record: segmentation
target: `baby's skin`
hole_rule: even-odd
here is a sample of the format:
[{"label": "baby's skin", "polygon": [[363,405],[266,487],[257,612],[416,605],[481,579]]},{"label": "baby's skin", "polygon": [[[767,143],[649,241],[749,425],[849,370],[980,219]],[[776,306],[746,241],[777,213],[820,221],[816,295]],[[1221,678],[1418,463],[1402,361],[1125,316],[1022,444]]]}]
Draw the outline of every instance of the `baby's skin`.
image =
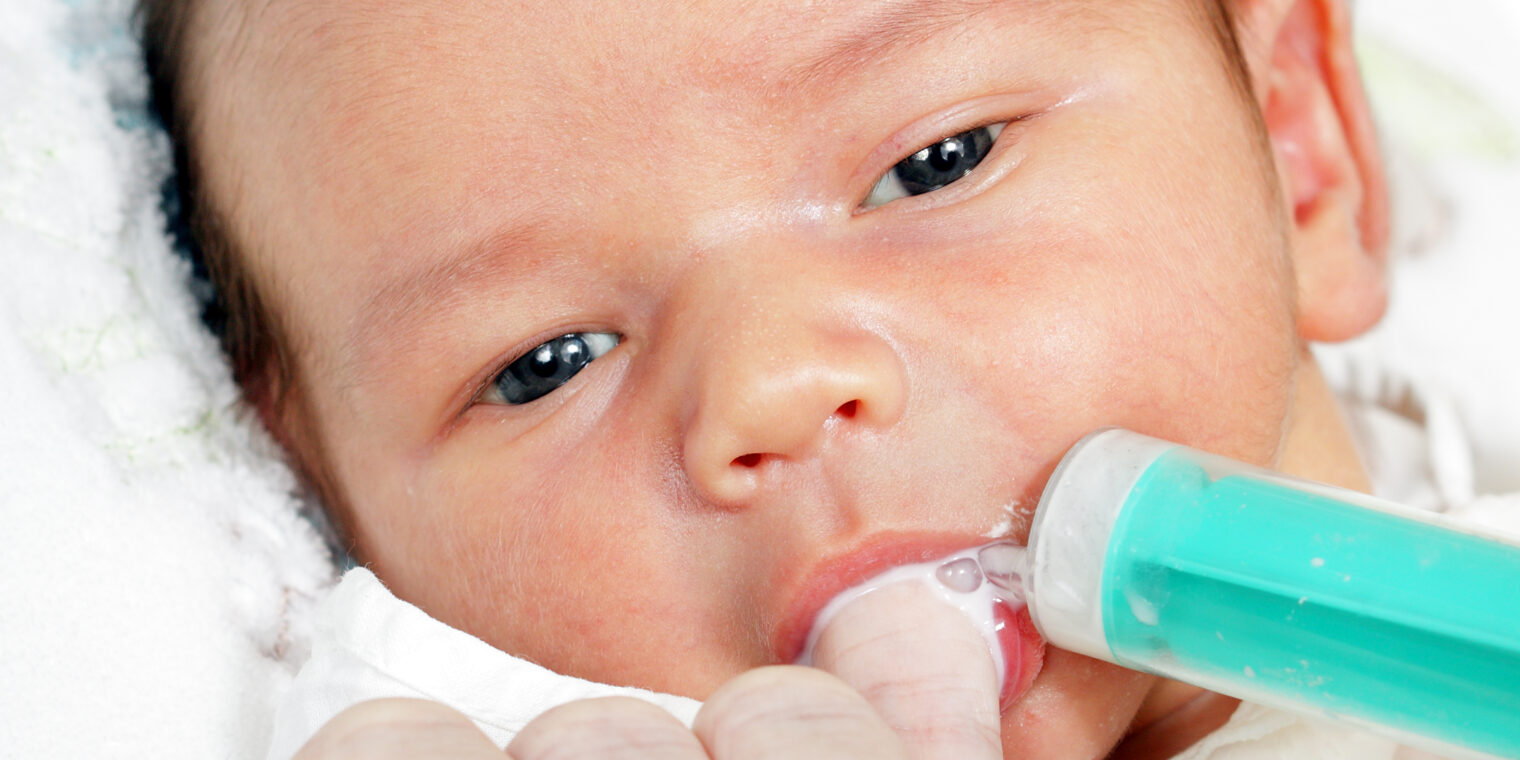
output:
[{"label": "baby's skin", "polygon": [[[1086,432],[1112,424],[1317,480],[1366,488],[1350,438],[1306,346],[1363,332],[1383,311],[1384,186],[1340,0],[1238,0],[1236,30],[1249,74],[1237,73],[1206,0],[652,0],[582,3],[468,0],[207,0],[196,128],[207,148],[205,184],[295,352],[285,405],[263,400],[263,418],[330,494],[358,554],[395,592],[440,620],[561,673],[707,699],[695,733],[665,721],[655,745],[709,757],[873,756],[1038,758],[1165,757],[1219,725],[1228,701],[1052,648],[1034,679],[1001,714],[989,665],[948,655],[971,634],[913,602],[911,626],[888,636],[902,612],[878,611],[841,635],[862,645],[884,636],[884,652],[790,667],[815,614],[833,594],[889,566],[932,559],[1001,538],[1022,544],[1037,498],[1059,457]],[[587,719],[627,727],[624,756],[639,756],[649,711],[594,702],[545,715],[510,750],[520,758],[611,753],[574,744]],[[424,737],[463,720],[436,705],[385,702],[339,719],[329,736]],[[890,696],[900,683],[921,685],[906,718]],[[837,735],[822,714],[854,727]]]}]

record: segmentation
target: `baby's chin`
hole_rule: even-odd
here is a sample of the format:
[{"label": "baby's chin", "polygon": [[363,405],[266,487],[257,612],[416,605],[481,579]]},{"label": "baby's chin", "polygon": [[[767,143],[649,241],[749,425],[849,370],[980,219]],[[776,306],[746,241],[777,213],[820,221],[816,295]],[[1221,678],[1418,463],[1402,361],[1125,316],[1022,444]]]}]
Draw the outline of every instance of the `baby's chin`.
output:
[{"label": "baby's chin", "polygon": [[1043,668],[1028,691],[1004,712],[1002,722],[1004,756],[1012,760],[1085,760],[1106,757],[1124,736],[1138,713],[1156,679],[1152,676],[1128,670],[1054,647],[1047,647]]}]

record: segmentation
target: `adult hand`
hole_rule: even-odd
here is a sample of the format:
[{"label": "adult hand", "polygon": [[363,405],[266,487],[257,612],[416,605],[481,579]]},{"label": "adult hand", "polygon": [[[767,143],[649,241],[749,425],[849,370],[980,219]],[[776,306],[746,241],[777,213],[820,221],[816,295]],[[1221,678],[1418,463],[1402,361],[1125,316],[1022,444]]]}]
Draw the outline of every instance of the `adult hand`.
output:
[{"label": "adult hand", "polygon": [[[814,653],[816,669],[793,666],[764,667],[741,674],[710,695],[690,730],[662,709],[628,698],[586,700],[551,709],[524,728],[505,750],[515,760],[615,758],[677,760],[767,760],[798,757],[992,760],[1001,757],[997,679],[985,641],[969,621],[914,583],[879,590],[844,609],[822,634]],[[412,700],[382,700],[358,705],[334,719],[299,754],[296,760],[337,760],[341,758],[437,757],[454,760],[501,759],[501,752],[461,714],[440,705]]]}]

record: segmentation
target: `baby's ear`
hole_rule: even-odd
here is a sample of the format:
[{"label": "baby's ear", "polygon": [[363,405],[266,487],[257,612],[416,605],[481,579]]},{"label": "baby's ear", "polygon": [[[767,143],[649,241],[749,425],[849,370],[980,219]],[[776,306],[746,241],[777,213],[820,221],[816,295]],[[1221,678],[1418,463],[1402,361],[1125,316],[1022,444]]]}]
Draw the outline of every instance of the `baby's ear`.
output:
[{"label": "baby's ear", "polygon": [[1292,245],[1299,297],[1299,332],[1306,340],[1333,341],[1355,337],[1377,322],[1386,307],[1387,191],[1371,115],[1354,56],[1348,8],[1342,0],[1238,0],[1237,26],[1242,50],[1251,71],[1252,86],[1264,117],[1292,223]]}]

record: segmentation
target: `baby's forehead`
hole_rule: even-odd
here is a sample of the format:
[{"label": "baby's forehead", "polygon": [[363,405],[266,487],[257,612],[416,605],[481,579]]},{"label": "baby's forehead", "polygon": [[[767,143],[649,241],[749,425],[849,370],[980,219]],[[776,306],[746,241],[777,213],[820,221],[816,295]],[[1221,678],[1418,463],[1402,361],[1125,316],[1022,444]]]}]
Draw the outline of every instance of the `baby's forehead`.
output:
[{"label": "baby's forehead", "polygon": [[[342,163],[345,154],[371,160],[382,150],[365,150],[367,140],[387,140],[386,150],[422,160],[423,145],[402,148],[389,138],[456,133],[462,140],[482,136],[470,130],[517,136],[530,149],[567,150],[567,143],[601,129],[647,145],[684,136],[744,141],[761,126],[810,120],[821,103],[839,104],[846,97],[892,98],[901,87],[953,89],[944,75],[888,82],[878,75],[885,64],[981,55],[967,37],[1007,39],[1011,51],[1040,36],[1077,33],[1105,20],[1091,6],[1118,0],[646,0],[636,2],[517,0],[507,5],[481,0],[314,0],[256,3],[251,0],[221,0],[244,5],[244,18],[229,13],[207,47],[231,82],[211,87],[229,101],[221,118],[249,123],[268,122],[266,142],[289,138],[309,144],[313,161]],[[1131,0],[1118,5],[1150,5],[1181,0]]]},{"label": "baby's forehead", "polygon": [[665,88],[693,88],[719,94],[736,90],[787,93],[788,88],[868,69],[882,57],[913,46],[955,50],[955,28],[973,21],[993,22],[988,11],[1016,11],[1025,30],[1038,21],[1072,15],[1095,0],[668,0],[552,2],[545,0],[516,0],[508,4],[471,0],[255,2],[251,0],[222,0],[241,5],[221,17],[228,50],[211,55],[256,59],[284,79],[312,78],[368,98],[381,97],[371,90],[438,86],[440,75],[465,63],[483,79],[512,80],[525,111],[541,110],[575,97],[594,97],[598,91],[638,84],[640,91],[657,98]]}]

